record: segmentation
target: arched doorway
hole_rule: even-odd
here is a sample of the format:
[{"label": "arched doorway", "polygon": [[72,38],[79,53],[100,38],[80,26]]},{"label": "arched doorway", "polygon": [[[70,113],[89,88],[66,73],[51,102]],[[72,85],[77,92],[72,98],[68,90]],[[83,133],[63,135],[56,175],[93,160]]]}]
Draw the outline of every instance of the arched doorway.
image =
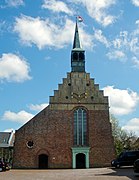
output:
[{"label": "arched doorway", "polygon": [[86,168],[86,158],[84,153],[78,153],[76,156],[76,168]]},{"label": "arched doorway", "polygon": [[39,158],[39,169],[47,169],[48,167],[48,156],[45,154],[40,154],[38,158]]}]

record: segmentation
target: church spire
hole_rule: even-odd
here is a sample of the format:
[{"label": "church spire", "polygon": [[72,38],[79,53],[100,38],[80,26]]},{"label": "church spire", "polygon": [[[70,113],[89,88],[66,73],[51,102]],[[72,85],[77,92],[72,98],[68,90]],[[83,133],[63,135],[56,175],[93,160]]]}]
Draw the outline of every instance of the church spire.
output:
[{"label": "church spire", "polygon": [[75,32],[73,45],[73,49],[76,48],[81,48],[80,45],[79,34],[78,30],[77,19],[76,21]]},{"label": "church spire", "polygon": [[71,71],[74,72],[85,72],[85,51],[81,48],[79,34],[78,30],[78,26],[77,19],[76,20],[75,33],[74,35],[73,48],[71,52]]}]

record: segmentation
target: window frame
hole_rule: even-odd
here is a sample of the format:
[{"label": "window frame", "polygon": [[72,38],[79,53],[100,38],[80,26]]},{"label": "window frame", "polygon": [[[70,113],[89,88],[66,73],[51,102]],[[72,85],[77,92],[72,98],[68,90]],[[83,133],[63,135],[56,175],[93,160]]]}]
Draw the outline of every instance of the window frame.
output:
[{"label": "window frame", "polygon": [[87,137],[88,133],[88,123],[87,110],[81,107],[76,108],[73,112],[73,137],[74,135],[73,140],[74,147],[75,146],[87,146],[88,144],[88,137],[87,139],[88,135]]}]

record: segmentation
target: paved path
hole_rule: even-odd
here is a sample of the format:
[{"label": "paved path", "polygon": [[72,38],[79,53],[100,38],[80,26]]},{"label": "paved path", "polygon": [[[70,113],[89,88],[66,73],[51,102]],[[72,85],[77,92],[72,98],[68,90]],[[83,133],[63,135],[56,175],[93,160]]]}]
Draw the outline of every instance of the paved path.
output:
[{"label": "paved path", "polygon": [[132,168],[110,169],[112,168],[93,168],[91,169],[70,169],[64,170],[66,169],[58,170],[12,170],[4,172],[0,172],[0,180],[120,180],[139,180],[139,174],[136,174],[134,173]]}]

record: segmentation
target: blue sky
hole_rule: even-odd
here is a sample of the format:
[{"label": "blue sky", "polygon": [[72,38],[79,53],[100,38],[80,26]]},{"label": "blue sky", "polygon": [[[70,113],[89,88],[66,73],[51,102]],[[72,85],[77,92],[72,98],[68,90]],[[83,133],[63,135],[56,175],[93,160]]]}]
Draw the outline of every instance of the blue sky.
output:
[{"label": "blue sky", "polygon": [[79,31],[81,43],[86,52],[86,72],[90,73],[91,78],[95,78],[95,83],[100,85],[100,89],[104,89],[104,94],[109,96],[110,111],[115,117],[119,119],[120,125],[123,129],[134,132],[139,136],[139,46],[139,0],[63,0],[65,1],[57,0],[1,0],[0,3],[0,131],[19,128],[42,109],[48,105],[49,101],[49,96],[53,95],[54,90],[58,89],[58,84],[62,82],[62,78],[66,78],[66,73],[71,71],[70,56],[73,40],[75,24],[75,17],[79,15],[83,17],[83,22],[79,24]]}]

